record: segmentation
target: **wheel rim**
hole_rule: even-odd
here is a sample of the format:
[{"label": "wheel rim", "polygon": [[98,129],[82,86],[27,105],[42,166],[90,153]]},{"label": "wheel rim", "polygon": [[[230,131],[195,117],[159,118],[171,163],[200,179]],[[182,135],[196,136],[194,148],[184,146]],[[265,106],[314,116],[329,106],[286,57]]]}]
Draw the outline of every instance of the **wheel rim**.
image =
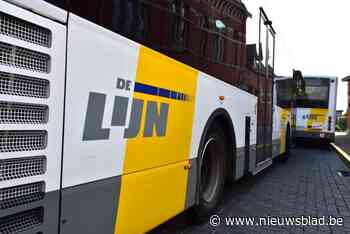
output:
[{"label": "wheel rim", "polygon": [[207,141],[207,142],[204,148],[202,156],[201,171],[201,182],[200,184],[201,198],[207,202],[209,202],[214,198],[218,184],[218,175],[219,165],[218,160],[215,160],[215,152],[217,148],[216,145],[216,141],[212,138]]}]

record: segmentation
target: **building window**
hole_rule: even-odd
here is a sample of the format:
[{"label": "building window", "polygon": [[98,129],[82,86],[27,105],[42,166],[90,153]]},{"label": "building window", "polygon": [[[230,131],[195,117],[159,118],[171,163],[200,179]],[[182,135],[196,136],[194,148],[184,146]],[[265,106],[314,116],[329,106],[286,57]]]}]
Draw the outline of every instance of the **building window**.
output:
[{"label": "building window", "polygon": [[207,16],[203,16],[201,17],[200,26],[201,30],[200,47],[200,53],[203,57],[204,56],[206,55],[207,41],[207,37],[208,31],[207,31],[209,27],[209,20]]},{"label": "building window", "polygon": [[215,23],[214,43],[213,47],[213,51],[214,61],[217,62],[223,62],[224,52],[224,41],[223,34],[226,27],[224,23],[220,20],[216,20]]},{"label": "building window", "polygon": [[171,4],[172,10],[173,16],[174,14],[173,33],[173,37],[175,49],[180,51],[184,49],[185,33],[185,21],[184,23],[185,10],[183,0],[173,0]]},{"label": "building window", "polygon": [[148,35],[150,31],[150,29],[151,23],[150,18],[152,14],[152,7],[150,3],[146,1],[140,1],[140,5],[139,14],[140,14],[138,28],[138,37],[139,41],[144,42],[148,40]]},{"label": "building window", "polygon": [[[108,5],[101,12],[101,17],[107,12],[111,11],[111,17],[112,21],[111,30],[115,32],[119,33],[133,40],[140,41],[144,40],[148,29],[148,21],[144,20],[148,20],[151,7],[147,1],[131,0],[111,0],[111,5]],[[108,9],[109,6],[111,7],[111,10]]]}]

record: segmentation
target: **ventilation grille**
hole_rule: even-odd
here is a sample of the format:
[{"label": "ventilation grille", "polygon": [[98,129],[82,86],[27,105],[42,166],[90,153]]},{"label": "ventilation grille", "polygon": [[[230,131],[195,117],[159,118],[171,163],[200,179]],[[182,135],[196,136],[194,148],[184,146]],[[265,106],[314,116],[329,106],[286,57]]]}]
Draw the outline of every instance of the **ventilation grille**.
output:
[{"label": "ventilation grille", "polygon": [[50,59],[49,55],[34,51],[24,48],[11,45],[6,43],[0,42],[0,63],[7,65],[25,69],[35,71],[49,73],[49,67]]},{"label": "ventilation grille", "polygon": [[9,36],[22,40],[35,44],[47,47],[50,47],[51,41],[51,32],[47,29],[41,27],[12,16],[6,14],[0,11],[0,33]]},{"label": "ventilation grille", "polygon": [[46,171],[46,157],[44,156],[40,156],[36,157],[22,158],[12,159],[0,160],[0,181],[4,181],[9,180],[16,179],[33,176],[40,175],[44,174]]},{"label": "ventilation grille", "polygon": [[42,150],[46,148],[46,144],[47,132],[45,131],[0,131],[0,152],[8,152],[27,151]]},{"label": "ventilation grille", "polygon": [[16,103],[6,102],[0,102],[0,124],[43,124],[47,122],[48,118],[48,107],[44,105],[36,105]]},{"label": "ventilation grille", "polygon": [[35,201],[42,200],[44,197],[45,187],[45,183],[43,182],[38,182],[40,183],[35,183],[22,185],[3,189],[0,189],[0,209],[5,209],[30,203]]},{"label": "ventilation grille", "polygon": [[17,233],[31,229],[42,224],[43,222],[43,208],[38,208],[36,209],[35,209],[20,213],[13,215],[7,216],[3,218],[0,219],[0,233],[3,234],[12,234]]},{"label": "ventilation grille", "polygon": [[0,94],[23,96],[38,98],[49,98],[49,81],[42,79],[32,78],[30,77],[2,72],[0,72]]}]

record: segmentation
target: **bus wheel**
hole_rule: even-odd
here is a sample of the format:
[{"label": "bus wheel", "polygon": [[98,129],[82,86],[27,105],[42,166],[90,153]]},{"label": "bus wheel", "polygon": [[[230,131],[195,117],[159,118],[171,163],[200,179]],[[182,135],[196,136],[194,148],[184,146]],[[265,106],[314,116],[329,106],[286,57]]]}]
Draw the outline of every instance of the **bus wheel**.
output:
[{"label": "bus wheel", "polygon": [[218,124],[214,124],[214,125],[208,135],[206,136],[204,145],[200,155],[200,172],[198,192],[199,198],[198,202],[193,209],[196,221],[202,222],[207,221],[208,217],[218,203],[223,192],[225,180],[225,166],[226,152],[225,139],[223,133],[222,127]]}]

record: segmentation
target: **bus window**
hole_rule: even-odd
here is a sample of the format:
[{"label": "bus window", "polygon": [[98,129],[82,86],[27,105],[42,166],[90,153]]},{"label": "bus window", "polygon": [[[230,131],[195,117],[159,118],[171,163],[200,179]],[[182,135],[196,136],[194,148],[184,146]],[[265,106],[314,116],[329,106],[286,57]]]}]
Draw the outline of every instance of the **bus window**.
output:
[{"label": "bus window", "polygon": [[291,108],[292,106],[293,101],[294,97],[294,92],[295,88],[294,83],[292,79],[287,79],[283,80],[278,80],[276,81],[277,95],[277,105],[283,108]]},{"label": "bus window", "polygon": [[314,107],[319,108],[328,108],[329,100],[329,89],[330,83],[329,79],[315,78],[304,78],[305,82],[305,88],[303,92],[298,95],[297,100],[297,107],[312,108]]}]

